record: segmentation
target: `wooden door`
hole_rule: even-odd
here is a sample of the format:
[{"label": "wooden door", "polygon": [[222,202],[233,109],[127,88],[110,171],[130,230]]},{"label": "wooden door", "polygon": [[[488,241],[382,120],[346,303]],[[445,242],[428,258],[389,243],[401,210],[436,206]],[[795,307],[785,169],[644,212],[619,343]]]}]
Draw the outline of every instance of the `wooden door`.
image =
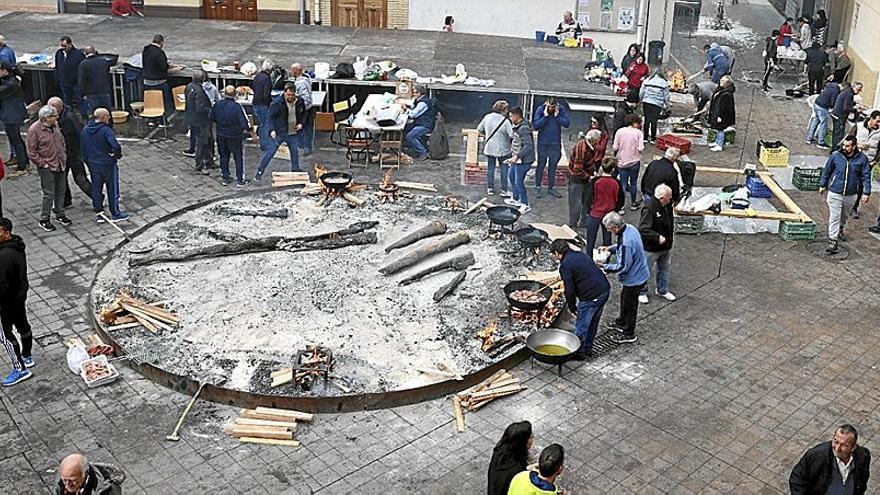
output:
[{"label": "wooden door", "polygon": [[334,26],[359,27],[386,28],[387,24],[387,0],[332,0],[331,7]]},{"label": "wooden door", "polygon": [[232,10],[230,7],[232,0],[204,0],[205,16],[207,19],[222,20],[232,20]]},{"label": "wooden door", "polygon": [[206,19],[222,20],[247,21],[257,21],[257,0],[203,0]]},{"label": "wooden door", "polygon": [[234,20],[239,21],[246,21],[257,22],[257,0],[233,0],[235,6],[233,14],[234,14]]}]

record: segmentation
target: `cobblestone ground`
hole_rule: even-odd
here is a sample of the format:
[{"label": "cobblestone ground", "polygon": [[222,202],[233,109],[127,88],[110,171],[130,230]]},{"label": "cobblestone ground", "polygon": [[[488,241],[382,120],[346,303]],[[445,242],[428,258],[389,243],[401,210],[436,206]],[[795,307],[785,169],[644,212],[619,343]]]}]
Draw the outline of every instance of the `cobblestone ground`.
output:
[{"label": "cobblestone ground", "polygon": [[[508,423],[525,419],[533,423],[539,448],[558,441],[566,447],[566,471],[559,482],[575,493],[785,493],[791,467],[806,448],[831,436],[835,425],[848,421],[860,428],[860,443],[875,449],[880,421],[880,338],[877,333],[877,241],[865,232],[870,220],[853,221],[849,259],[838,263],[810,255],[808,243],[785,242],[774,235],[724,236],[713,234],[677,238],[671,288],[680,298],[671,304],[654,299],[640,311],[639,341],[582,364],[569,365],[563,378],[546,368],[525,363],[511,370],[529,386],[525,393],[495,401],[467,418],[467,432],[456,434],[450,401],[439,399],[393,409],[347,414],[323,414],[297,434],[303,445],[297,449],[240,445],[221,431],[234,408],[202,402],[197,405],[177,444],[164,441],[188,398],[155,384],[123,366],[123,380],[91,391],[66,370],[64,338],[90,334],[86,296],[96,265],[121,238],[108,226],[94,224],[88,203],[77,193],[70,215],[75,225],[47,234],[37,227],[39,190],[36,174],[2,182],[5,211],[28,244],[31,284],[29,307],[36,337],[34,379],[0,393],[0,485],[4,493],[42,493],[57,480],[57,461],[72,451],[84,451],[92,460],[119,464],[126,471],[125,493],[482,493],[491,449]],[[183,141],[126,143],[121,169],[123,205],[132,215],[129,232],[181,207],[231,192],[216,180],[190,174],[191,160],[182,156]],[[798,154],[818,154],[801,143],[808,113],[803,102],[775,100],[740,81],[737,93],[739,143],[714,156],[699,148],[691,155],[701,164],[736,167],[750,159],[755,139],[783,139]],[[481,189],[458,187],[458,156],[443,162],[419,163],[398,175],[402,179],[435,182],[442,189],[480,198]],[[752,2],[729,8],[729,14],[761,29],[778,25],[778,17],[767,4]],[[532,219],[560,223],[565,217],[563,200],[536,200]],[[825,210],[816,193],[793,192],[792,197],[824,227]],[[691,70],[700,65],[701,52],[676,48],[676,59]],[[339,165],[342,155],[324,143],[315,160]],[[761,57],[753,50],[742,50],[739,64],[757,68]],[[675,46],[702,46],[704,39],[677,40]],[[246,157],[251,171],[258,158],[253,146]],[[377,181],[377,171],[357,174],[360,180]],[[606,314],[616,313],[617,284]]]}]

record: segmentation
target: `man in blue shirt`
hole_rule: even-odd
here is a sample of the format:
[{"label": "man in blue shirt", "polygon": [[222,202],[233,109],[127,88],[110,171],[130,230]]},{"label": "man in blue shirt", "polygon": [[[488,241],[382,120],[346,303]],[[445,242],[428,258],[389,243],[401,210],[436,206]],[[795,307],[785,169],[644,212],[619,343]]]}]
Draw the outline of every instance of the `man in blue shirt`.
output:
[{"label": "man in blue shirt", "polygon": [[539,106],[536,110],[533,122],[534,128],[538,133],[537,150],[537,165],[535,177],[536,187],[536,196],[540,198],[545,166],[547,167],[548,187],[548,194],[557,198],[562,198],[561,194],[554,189],[555,184],[557,165],[561,158],[561,129],[570,127],[570,121],[567,111],[564,106],[558,104],[555,98],[549,97],[546,102]]},{"label": "man in blue shirt", "polygon": [[16,56],[14,51],[12,47],[6,44],[5,38],[0,34],[0,63],[4,62],[9,65],[12,69],[16,69]]},{"label": "man in blue shirt", "polygon": [[551,253],[556,261],[560,263],[559,272],[563,282],[567,307],[576,318],[575,325],[575,333],[582,343],[572,359],[583,360],[592,356],[592,345],[605,304],[609,298],[610,286],[605,276],[592,259],[582,252],[572,250],[565,239],[555,239],[551,245]]},{"label": "man in blue shirt", "polygon": [[608,231],[617,236],[617,244],[598,248],[600,252],[609,252],[617,257],[615,263],[599,264],[608,273],[617,273],[622,286],[620,297],[620,314],[615,320],[606,323],[606,327],[621,333],[612,336],[611,340],[617,343],[631,343],[636,342],[635,329],[639,303],[638,298],[641,291],[645,286],[650,276],[647,260],[642,241],[638,228],[634,225],[626,224],[618,213],[610,212],[603,219],[603,224]]},{"label": "man in blue shirt", "polygon": [[436,113],[436,102],[431,98],[427,96],[427,90],[425,86],[417,83],[413,88],[414,105],[409,114],[410,121],[406,126],[404,131],[406,144],[415,152],[417,159],[424,160],[428,158],[429,154],[427,149],[422,142],[422,138],[433,130]]},{"label": "man in blue shirt", "polygon": [[835,81],[829,81],[825,85],[821,92],[813,104],[813,114],[811,117],[806,138],[807,144],[811,144],[815,138],[819,149],[830,149],[829,143],[826,142],[827,131],[830,119],[830,112],[833,107],[840,92],[840,87]]}]

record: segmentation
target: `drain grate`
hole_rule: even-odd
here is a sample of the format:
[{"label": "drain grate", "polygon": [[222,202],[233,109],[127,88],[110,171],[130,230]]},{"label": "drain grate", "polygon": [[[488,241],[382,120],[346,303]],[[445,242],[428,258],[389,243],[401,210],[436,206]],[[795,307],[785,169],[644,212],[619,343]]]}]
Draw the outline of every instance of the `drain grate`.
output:
[{"label": "drain grate", "polygon": [[807,251],[814,256],[825,261],[834,262],[839,262],[848,259],[850,255],[850,249],[843,243],[838,243],[838,252],[834,254],[830,254],[825,251],[828,244],[828,239],[824,240],[814,241],[807,244]]},{"label": "drain grate", "polygon": [[34,336],[34,339],[40,347],[44,347],[61,342],[61,336],[56,332],[52,332],[50,333],[38,336]]},{"label": "drain grate", "polygon": [[616,332],[612,331],[608,331],[594,338],[593,348],[592,349],[595,356],[601,356],[615,349],[621,345],[611,340],[611,335]]}]

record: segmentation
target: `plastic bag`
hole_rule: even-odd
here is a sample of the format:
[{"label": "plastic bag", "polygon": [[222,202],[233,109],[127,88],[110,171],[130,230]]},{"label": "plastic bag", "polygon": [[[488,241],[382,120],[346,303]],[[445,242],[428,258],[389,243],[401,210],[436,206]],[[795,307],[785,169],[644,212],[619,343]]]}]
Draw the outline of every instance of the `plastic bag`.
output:
[{"label": "plastic bag", "polygon": [[69,370],[75,374],[79,375],[81,372],[81,366],[83,362],[89,359],[89,356],[87,352],[84,348],[77,346],[69,347],[66,357]]},{"label": "plastic bag", "polygon": [[325,79],[329,78],[330,70],[330,64],[327,62],[316,62],[314,71],[316,79]]},{"label": "plastic bag", "polygon": [[241,67],[240,72],[244,75],[248,76],[248,77],[252,76],[258,72],[257,66],[252,62],[245,62]]},{"label": "plastic bag", "polygon": [[357,57],[355,62],[352,64],[355,72],[355,78],[362,79],[363,75],[367,68],[370,64],[369,61],[369,57],[365,57],[364,59]]}]

